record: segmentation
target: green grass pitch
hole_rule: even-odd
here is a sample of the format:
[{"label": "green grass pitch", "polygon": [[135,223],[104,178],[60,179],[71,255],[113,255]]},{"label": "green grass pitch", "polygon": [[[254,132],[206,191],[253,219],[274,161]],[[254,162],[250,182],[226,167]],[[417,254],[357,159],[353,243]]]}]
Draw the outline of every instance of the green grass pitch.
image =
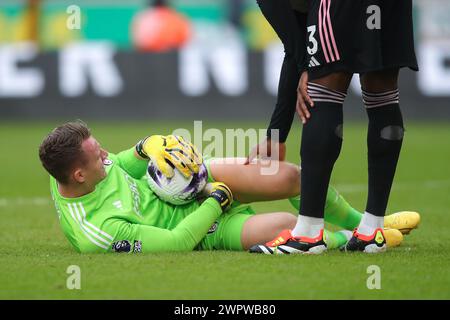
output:
[{"label": "green grass pitch", "polygon": [[[74,252],[60,230],[54,208],[49,196],[48,177],[39,164],[37,149],[42,138],[58,122],[20,123],[1,122],[0,127],[0,235],[0,299],[450,299],[450,285],[450,127],[448,123],[409,123],[388,209],[390,213],[402,210],[414,210],[422,213],[421,227],[410,234],[401,246],[381,255],[347,254],[332,250],[322,256],[271,256],[251,255],[245,252],[199,252],[138,255],[115,254],[101,255],[81,255]],[[343,150],[334,170],[332,182],[355,208],[364,209],[366,194],[366,169],[365,124],[348,123],[345,128]],[[159,133],[167,134],[179,127],[192,128],[192,123],[137,123],[89,122],[95,136],[110,152],[117,152],[130,146],[145,135]],[[81,290],[70,290],[66,288],[67,269],[71,264],[81,267]],[[295,126],[288,141],[288,161],[298,163],[300,127]],[[365,284],[369,276],[366,269],[371,265],[378,265],[381,271],[381,289],[369,290]],[[264,128],[265,123],[217,123],[204,121],[203,128]],[[254,204],[258,212],[293,211],[287,201]]]}]

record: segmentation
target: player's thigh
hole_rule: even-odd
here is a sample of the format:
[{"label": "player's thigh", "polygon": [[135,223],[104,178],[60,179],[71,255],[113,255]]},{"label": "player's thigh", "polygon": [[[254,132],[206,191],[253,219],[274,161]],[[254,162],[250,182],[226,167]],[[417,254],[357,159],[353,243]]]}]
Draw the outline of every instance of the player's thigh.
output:
[{"label": "player's thigh", "polygon": [[246,223],[252,216],[256,214],[250,205],[237,204],[236,201],[227,212],[219,217],[211,227],[205,237],[203,238],[198,247],[199,250],[231,250],[238,251],[243,250],[241,238],[242,232]]},{"label": "player's thigh", "polygon": [[285,212],[275,212],[273,213],[268,213],[252,215],[244,224],[242,231],[241,238],[242,246],[245,251],[255,244],[262,244],[274,239],[282,230],[295,228],[297,217],[291,213]]},{"label": "player's thigh", "polygon": [[298,195],[300,192],[300,168],[296,165],[287,162],[273,161],[268,161],[263,163],[259,161],[244,166],[245,158],[228,158],[226,159],[215,159],[211,160],[210,165],[211,174],[214,180],[223,182],[229,186],[232,191],[235,198],[242,203],[246,203],[258,201],[265,201],[283,199]]},{"label": "player's thigh", "polygon": [[382,70],[364,73],[360,75],[360,80],[361,86],[364,91],[375,93],[379,92],[383,92],[397,89],[398,85],[399,68],[391,68]]},{"label": "player's thigh", "polygon": [[344,72],[335,72],[322,77],[312,80],[311,82],[319,84],[329,89],[341,92],[346,93],[350,84],[353,75],[352,73]]}]

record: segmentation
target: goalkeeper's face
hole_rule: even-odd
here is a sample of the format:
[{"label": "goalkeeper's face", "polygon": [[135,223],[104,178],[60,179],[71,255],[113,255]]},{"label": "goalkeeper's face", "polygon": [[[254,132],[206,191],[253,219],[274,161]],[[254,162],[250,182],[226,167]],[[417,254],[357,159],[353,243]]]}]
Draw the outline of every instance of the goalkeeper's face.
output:
[{"label": "goalkeeper's face", "polygon": [[106,173],[104,165],[104,160],[107,158],[108,154],[107,150],[102,149],[100,145],[94,137],[90,136],[88,139],[84,140],[81,146],[84,154],[85,161],[83,161],[83,166],[79,168],[80,178],[81,176],[83,181],[78,182],[84,182],[90,185],[95,185],[106,177]]}]

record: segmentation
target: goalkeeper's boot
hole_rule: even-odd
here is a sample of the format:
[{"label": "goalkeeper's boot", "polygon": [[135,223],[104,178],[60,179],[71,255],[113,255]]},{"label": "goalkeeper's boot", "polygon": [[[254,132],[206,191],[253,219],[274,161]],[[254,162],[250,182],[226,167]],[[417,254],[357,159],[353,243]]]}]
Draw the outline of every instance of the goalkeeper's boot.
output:
[{"label": "goalkeeper's boot", "polygon": [[386,244],[388,248],[392,248],[401,245],[402,242],[404,237],[403,236],[403,235],[399,230],[395,229],[388,228],[384,228],[383,232],[386,240]]},{"label": "goalkeeper's boot", "polygon": [[378,253],[385,252],[387,247],[386,243],[386,239],[382,228],[376,228],[372,235],[363,235],[358,233],[356,228],[354,231],[351,239],[347,243],[347,244],[340,249],[343,251],[349,252],[356,251],[361,251],[367,253]]},{"label": "goalkeeper's boot", "polygon": [[387,228],[395,229],[399,230],[402,234],[408,234],[414,229],[418,228],[420,221],[420,214],[416,212],[410,211],[401,211],[384,217],[384,226]]},{"label": "goalkeeper's boot", "polygon": [[274,240],[270,241],[263,245],[256,245],[252,246],[249,250],[250,253],[279,254],[319,254],[327,250],[327,246],[323,239],[324,233],[322,229],[319,235],[315,238],[300,237],[296,237],[292,236],[291,231],[287,230],[282,231]]}]

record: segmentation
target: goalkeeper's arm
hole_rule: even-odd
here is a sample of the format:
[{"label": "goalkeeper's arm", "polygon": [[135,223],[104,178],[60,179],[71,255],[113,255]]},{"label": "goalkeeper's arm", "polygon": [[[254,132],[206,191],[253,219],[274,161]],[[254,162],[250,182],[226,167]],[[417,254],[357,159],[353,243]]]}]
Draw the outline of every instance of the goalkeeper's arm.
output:
[{"label": "goalkeeper's arm", "polygon": [[114,241],[119,241],[126,240],[132,244],[138,241],[141,243],[141,252],[147,253],[164,252],[181,252],[192,251],[205,236],[211,226],[220,215],[222,213],[222,209],[219,203],[216,199],[210,198],[203,202],[201,206],[180,222],[173,230],[169,230],[145,225],[134,224],[121,220],[116,220],[111,222],[111,227],[117,230]]},{"label": "goalkeeper's arm", "polygon": [[132,177],[136,179],[140,179],[141,177],[145,175],[147,169],[148,163],[148,159],[143,158],[138,155],[134,147],[123,151],[117,154],[117,159],[119,166],[123,169]]},{"label": "goalkeeper's arm", "polygon": [[185,218],[172,230],[165,229],[144,225],[134,224],[121,220],[116,220],[110,221],[110,227],[116,230],[114,239],[116,242],[125,240],[132,244],[140,241],[140,252],[147,252],[178,251],[190,251],[194,249],[207,233],[211,226],[218,217],[229,208],[233,201],[233,196],[230,189],[225,184],[218,182],[209,185],[206,192],[207,199],[202,203],[200,207]]}]

